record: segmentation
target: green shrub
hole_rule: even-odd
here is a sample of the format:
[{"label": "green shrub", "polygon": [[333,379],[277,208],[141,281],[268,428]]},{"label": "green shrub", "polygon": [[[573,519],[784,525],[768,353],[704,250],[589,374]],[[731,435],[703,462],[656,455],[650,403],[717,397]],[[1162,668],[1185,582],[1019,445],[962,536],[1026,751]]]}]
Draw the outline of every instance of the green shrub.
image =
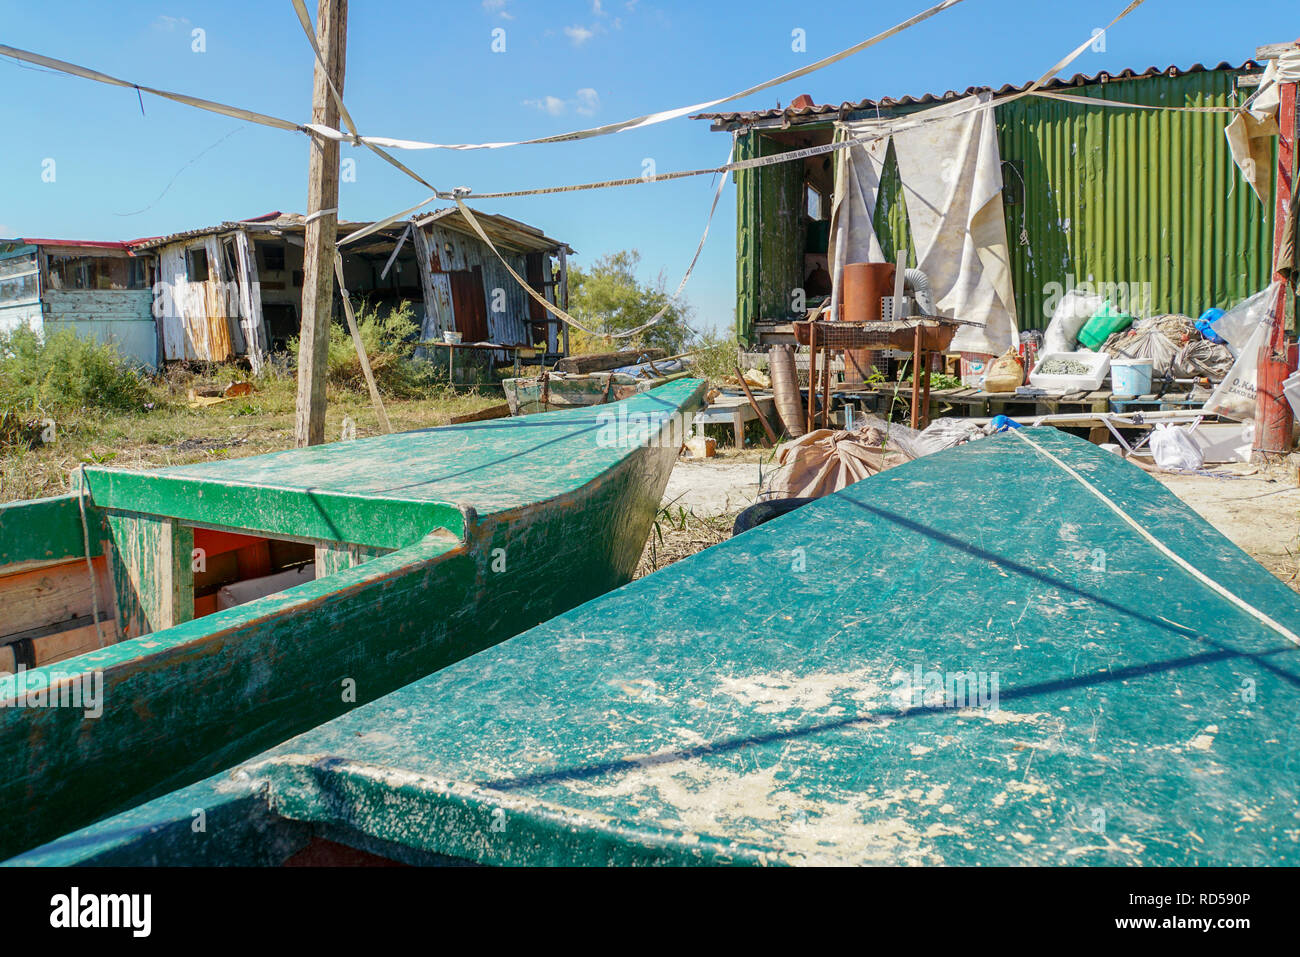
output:
[{"label": "green shrub", "polygon": [[709,331],[702,334],[686,347],[696,353],[691,361],[690,370],[694,376],[704,379],[715,385],[719,385],[729,377],[734,377],[738,358],[738,345],[733,333],[729,331]]},{"label": "green shrub", "polygon": [[[404,398],[426,395],[439,388],[434,366],[427,361],[414,356],[420,330],[411,302],[403,301],[393,310],[363,302],[357,308],[357,326],[377,385],[382,393]],[[333,322],[330,326],[327,381],[334,385],[360,392],[367,392],[367,386],[353,340],[345,323]],[[289,345],[296,360],[300,342],[294,338]]]},{"label": "green shrub", "polygon": [[63,330],[45,339],[26,326],[0,335],[0,410],[11,412],[73,412],[89,409],[120,412],[143,411],[154,398],[146,375],[118,352],[116,346],[77,336],[72,330]]}]

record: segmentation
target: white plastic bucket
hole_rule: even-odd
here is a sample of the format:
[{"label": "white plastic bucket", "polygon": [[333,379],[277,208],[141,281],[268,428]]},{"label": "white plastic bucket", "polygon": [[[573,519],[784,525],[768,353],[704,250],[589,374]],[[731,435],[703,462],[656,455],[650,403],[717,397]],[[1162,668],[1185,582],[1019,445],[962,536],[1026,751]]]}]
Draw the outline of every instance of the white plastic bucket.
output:
[{"label": "white plastic bucket", "polygon": [[1113,358],[1111,362],[1112,394],[1118,397],[1133,397],[1150,394],[1152,386],[1153,370],[1153,360],[1147,359]]}]

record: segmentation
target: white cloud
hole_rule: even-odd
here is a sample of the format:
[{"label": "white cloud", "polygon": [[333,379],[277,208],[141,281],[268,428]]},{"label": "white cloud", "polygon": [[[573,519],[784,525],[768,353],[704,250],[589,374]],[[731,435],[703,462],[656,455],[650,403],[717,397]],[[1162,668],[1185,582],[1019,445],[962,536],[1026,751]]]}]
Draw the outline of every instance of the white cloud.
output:
[{"label": "white cloud", "polygon": [[549,95],[541,99],[536,99],[524,100],[523,103],[526,106],[537,108],[553,116],[559,116],[566,112],[568,104],[563,99]]},{"label": "white cloud", "polygon": [[599,96],[596,90],[591,88],[584,88],[577,91],[576,96],[576,112],[585,116],[591,116],[598,110],[600,105]]},{"label": "white cloud", "polygon": [[166,15],[160,15],[153,23],[154,28],[172,32],[178,29],[190,26],[191,21],[186,18],[179,18]]},{"label": "white cloud", "polygon": [[12,238],[10,234],[14,231],[9,226],[4,224],[0,224],[0,237],[8,237]]},{"label": "white cloud", "polygon": [[595,115],[600,106],[599,96],[596,90],[591,88],[584,88],[576,91],[574,97],[567,99],[550,95],[537,99],[524,100],[523,105],[540,110],[552,116],[560,116],[572,111],[583,116]]},{"label": "white cloud", "polygon": [[603,9],[602,0],[592,0],[592,9],[593,15],[602,16],[606,13]]},{"label": "white cloud", "polygon": [[506,20],[513,20],[514,16],[507,8],[508,0],[482,0],[482,7],[485,12],[491,15],[495,15]]},{"label": "white cloud", "polygon": [[595,35],[594,31],[583,26],[578,25],[564,27],[564,33],[568,36],[575,46],[580,46],[588,41]]}]

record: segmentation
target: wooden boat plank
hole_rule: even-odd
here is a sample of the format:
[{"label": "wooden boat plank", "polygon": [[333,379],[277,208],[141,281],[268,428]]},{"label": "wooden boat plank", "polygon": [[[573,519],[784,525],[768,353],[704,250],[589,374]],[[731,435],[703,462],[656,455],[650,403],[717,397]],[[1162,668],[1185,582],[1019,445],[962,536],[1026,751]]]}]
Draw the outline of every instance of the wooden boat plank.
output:
[{"label": "wooden boat plank", "polygon": [[[1294,750],[1300,647],[1187,573],[1054,464],[1011,435],[1000,435],[890,470],[692,557],[280,745],[229,775],[184,793],[189,806],[223,808],[263,788],[285,834],[306,827],[489,863],[1283,864],[1300,862]],[[1025,431],[1171,548],[1263,614],[1292,628],[1300,619],[1298,597],[1141,471],[1075,437],[1044,428]],[[118,862],[206,853],[182,827],[155,841],[138,837],[147,822],[170,821],[181,799],[174,795],[132,812],[130,840],[114,820],[49,846],[23,862],[75,862],[110,853]],[[908,687],[916,669],[947,675],[972,671],[999,676],[999,707],[915,706]],[[265,850],[247,830],[234,841]]]}]

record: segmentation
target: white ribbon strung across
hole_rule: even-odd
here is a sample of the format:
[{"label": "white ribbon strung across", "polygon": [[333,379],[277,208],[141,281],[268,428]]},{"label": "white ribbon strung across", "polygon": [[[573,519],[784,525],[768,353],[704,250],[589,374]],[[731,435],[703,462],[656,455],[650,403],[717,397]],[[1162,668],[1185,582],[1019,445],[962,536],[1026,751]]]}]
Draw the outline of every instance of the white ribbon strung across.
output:
[{"label": "white ribbon strung across", "polygon": [[54,71],[110,85],[139,91],[207,111],[279,129],[297,132],[306,132],[306,127],[288,120],[183,94],[162,90],[120,79],[101,72],[6,45],[0,44],[0,55],[37,65]]},{"label": "white ribbon strung across", "polygon": [[[91,69],[13,47],[0,45],[0,54],[70,75],[148,93],[198,108],[260,124],[292,131],[307,131],[326,138],[377,148],[424,150],[434,149],[471,150],[574,141],[650,126],[754,94],[805,76],[846,59],[965,0],[944,0],[887,30],[836,54],[731,95],[675,109],[662,111],[598,127],[544,137],[506,142],[467,144],[441,144],[387,137],[366,137],[359,134],[341,103],[341,97],[331,84],[332,93],[340,105],[340,114],[349,129],[348,133],[315,123],[299,124],[264,114],[122,80]],[[321,55],[310,25],[310,18],[300,0],[291,0],[301,24],[310,37],[319,59]],[[420,178],[387,154],[380,152],[385,159],[415,178]]]},{"label": "white ribbon strung across", "polygon": [[523,290],[559,320],[589,335],[618,340],[631,338],[660,323],[672,305],[682,294],[697,264],[709,234],[711,223],[727,180],[725,175],[720,175],[706,222],[705,228],[692,258],[677,288],[661,308],[646,322],[632,329],[614,333],[597,331],[589,328],[575,319],[567,312],[549,301],[539,293],[520,276],[503,256],[478,222],[472,211],[463,202],[460,190],[453,197],[462,214],[479,237],[492,251]]},{"label": "white ribbon strung across", "polygon": [[[646,127],[682,117],[725,103],[740,99],[806,76],[844,60],[956,5],[964,0],[943,0],[929,8],[878,34],[837,53],[796,70],[771,79],[734,94],[674,109],[666,110],[596,127],[543,137],[522,140],[466,144],[442,144],[384,137],[362,137],[362,142],[395,149],[418,150],[444,149],[462,151],[577,141]],[[331,134],[320,127],[311,127],[315,131],[325,136]],[[340,138],[345,138],[343,133],[332,131]]]},{"label": "white ribbon strung across", "polygon": [[[1093,41],[1091,36],[1024,90],[953,111],[948,106],[905,117],[871,135],[771,156],[733,162],[734,144],[725,165],[707,170],[684,171],[654,176],[502,193],[482,194],[477,198],[499,198],[574,191],[663,181],[710,173],[717,174],[799,160],[835,150],[871,142],[932,122],[951,120],[954,116],[980,109],[991,109],[1000,104],[1031,95],[1090,47]],[[704,231],[695,254],[676,292],[659,312],[647,323],[634,329],[615,333],[599,333],[586,327],[540,295],[517,274],[497,249],[463,201],[472,191],[464,186],[448,194],[435,190],[434,194],[415,206],[355,232],[339,241],[340,246],[360,239],[401,219],[440,198],[449,198],[454,200],[471,226],[525,291],[558,319],[590,335],[614,339],[629,338],[660,321],[671,303],[680,295],[691,275],[707,238],[713,215],[726,181],[724,176],[719,183]],[[1147,0],[1133,0],[1107,25],[1108,30]]]},{"label": "white ribbon strung across", "polygon": [[1242,106],[1173,106],[1153,104],[1143,104],[1043,90],[1035,90],[1032,94],[1036,97],[1059,100],[1084,105],[1114,108],[1179,112],[1212,113],[1239,113],[1246,109]]}]

